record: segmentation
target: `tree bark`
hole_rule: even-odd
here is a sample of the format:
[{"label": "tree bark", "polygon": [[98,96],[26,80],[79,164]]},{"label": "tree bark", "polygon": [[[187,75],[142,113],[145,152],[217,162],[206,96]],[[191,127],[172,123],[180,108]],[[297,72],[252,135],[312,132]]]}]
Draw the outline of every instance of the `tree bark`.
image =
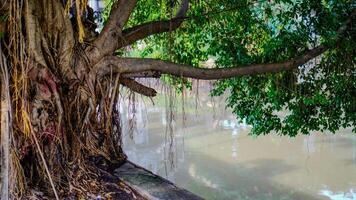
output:
[{"label": "tree bark", "polygon": [[129,88],[133,91],[137,93],[141,94],[148,97],[152,97],[156,96],[157,92],[153,89],[146,86],[132,79],[128,78],[122,78],[120,81],[120,83],[124,86],[128,87]]},{"label": "tree bark", "polygon": [[122,37],[119,38],[119,42],[117,47],[120,48],[127,46],[137,41],[145,38],[151,35],[167,32],[170,32],[175,30],[180,27],[180,26],[184,20],[189,7],[189,2],[188,0],[184,0],[182,3],[180,8],[176,15],[173,19],[169,20],[161,21],[157,21],[146,23],[133,27],[123,30]]},{"label": "tree bark", "polygon": [[207,80],[214,80],[223,79],[240,76],[261,74],[266,73],[274,73],[295,68],[320,55],[328,49],[322,45],[315,48],[298,57],[281,63],[260,64],[256,64],[245,66],[241,66],[229,68],[215,68],[211,69],[197,68],[187,65],[178,64],[166,61],[153,59],[123,58],[112,56],[103,58],[92,70],[90,76],[93,77],[102,77],[113,71],[117,73],[124,74],[137,73],[142,72],[155,71],[158,73],[174,75],[180,77],[186,77]]},{"label": "tree bark", "polygon": [[10,164],[11,166],[10,146],[11,140],[10,138],[12,134],[12,118],[11,103],[9,83],[10,79],[8,72],[6,59],[3,53],[0,44],[0,68],[1,66],[0,73],[0,117],[1,125],[0,130],[1,134],[0,138],[1,146],[0,153],[1,151],[1,161],[0,165],[1,169],[1,181],[0,185],[1,189],[1,199],[9,199],[10,177],[11,171]]},{"label": "tree bark", "polygon": [[97,39],[93,42],[93,46],[87,50],[89,57],[89,61],[91,64],[95,64],[103,57],[111,54],[117,49],[119,45],[117,43],[118,39],[122,37],[122,30],[128,19],[137,2],[136,0],[119,0],[114,3],[110,16],[106,24]]}]

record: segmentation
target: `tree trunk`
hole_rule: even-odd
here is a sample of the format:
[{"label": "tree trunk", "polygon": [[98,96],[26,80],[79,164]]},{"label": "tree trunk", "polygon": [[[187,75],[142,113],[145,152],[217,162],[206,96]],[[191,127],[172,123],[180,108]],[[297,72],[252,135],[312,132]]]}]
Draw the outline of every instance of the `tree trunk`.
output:
[{"label": "tree trunk", "polygon": [[[11,147],[1,146],[5,149],[10,150],[13,174],[10,182],[14,183],[11,193],[13,198],[20,198],[30,194],[28,188],[36,188],[47,193],[51,196],[58,198],[68,193],[79,194],[85,191],[86,181],[97,178],[90,171],[89,160],[104,165],[119,164],[127,160],[121,146],[121,132],[118,113],[113,105],[117,101],[118,85],[119,76],[111,76],[103,78],[101,83],[89,88],[84,75],[90,68],[85,50],[87,45],[79,42],[79,29],[83,29],[88,42],[96,35],[94,26],[88,26],[90,19],[76,20],[68,15],[73,15],[76,11],[91,14],[82,1],[76,1],[77,7],[65,10],[66,5],[56,0],[38,0],[34,1],[10,1],[9,5],[1,13],[9,12],[9,18],[6,23],[6,34],[2,41],[1,52],[5,54],[0,59],[8,69],[7,73],[11,74],[9,86],[2,80],[1,87],[7,89],[11,88],[11,96],[14,119],[13,126],[14,130],[10,143],[6,133],[2,134],[1,139]],[[3,163],[2,169],[7,169],[9,159],[9,155]],[[7,102],[2,98],[2,110]],[[9,182],[4,179],[3,186]],[[87,188],[96,189],[89,185]],[[4,155],[7,151],[1,150]],[[82,23],[79,28],[78,23]]]}]

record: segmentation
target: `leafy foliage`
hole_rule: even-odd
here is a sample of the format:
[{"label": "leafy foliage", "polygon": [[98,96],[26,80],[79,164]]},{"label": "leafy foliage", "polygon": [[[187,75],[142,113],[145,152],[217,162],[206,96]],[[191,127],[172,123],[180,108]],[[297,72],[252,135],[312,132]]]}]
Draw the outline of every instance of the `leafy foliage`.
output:
[{"label": "leafy foliage", "polygon": [[[335,46],[326,53],[295,70],[285,71],[280,73],[240,77],[217,81],[211,95],[221,95],[226,91],[230,92],[226,105],[232,108],[238,119],[246,119],[247,123],[253,125],[252,134],[266,134],[274,131],[280,134],[294,136],[300,133],[307,134],[313,131],[329,131],[334,132],[343,127],[353,127],[353,132],[356,132],[356,100],[355,33],[352,25],[342,36],[338,36],[337,31],[343,24],[356,6],[352,1],[344,0],[325,0],[321,1],[295,0],[254,1],[246,0],[209,0],[207,1],[191,1],[188,17],[182,27],[175,32],[162,34],[151,37],[134,46],[142,57],[154,57],[192,65],[198,68],[204,60],[211,58],[215,59],[216,67],[228,67],[258,63],[272,63],[284,61],[300,55],[308,49],[320,44],[328,46]],[[175,1],[148,1],[139,1],[138,6],[127,26],[131,26],[146,21],[168,19],[172,17],[179,4]],[[171,81],[176,86],[182,86],[182,79],[176,78]]]}]

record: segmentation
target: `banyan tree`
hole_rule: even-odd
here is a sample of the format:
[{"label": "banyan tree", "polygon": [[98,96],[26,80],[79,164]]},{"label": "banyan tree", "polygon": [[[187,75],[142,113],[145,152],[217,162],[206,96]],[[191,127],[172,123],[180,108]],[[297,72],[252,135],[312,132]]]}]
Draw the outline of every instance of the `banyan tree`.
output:
[{"label": "banyan tree", "polygon": [[[291,135],[320,129],[335,131],[340,127],[355,126],[355,43],[354,21],[355,13],[355,3],[351,1],[236,1],[175,1],[111,0],[102,30],[97,27],[98,17],[88,5],[88,0],[1,0],[0,11],[1,119],[1,148],[2,198],[15,199],[33,195],[33,187],[53,198],[63,199],[70,194],[81,195],[89,190],[100,191],[100,184],[93,185],[96,175],[92,162],[110,167],[118,166],[127,160],[121,144],[120,114],[116,105],[122,87],[144,96],[155,97],[156,91],[137,80],[144,78],[155,80],[166,74],[178,80],[185,79],[217,80],[214,94],[221,94],[228,89],[231,94],[227,102],[239,118],[244,118],[254,127],[253,131],[258,134],[274,131]],[[142,46],[169,49],[162,52],[161,57],[128,57],[121,51],[137,47],[138,40]],[[205,60],[213,55],[216,65],[212,68],[201,68],[198,63]],[[278,118],[273,112],[288,108],[292,113],[284,119]],[[303,66],[313,60],[317,60],[307,76],[303,71]],[[304,81],[300,81],[302,73]]]}]

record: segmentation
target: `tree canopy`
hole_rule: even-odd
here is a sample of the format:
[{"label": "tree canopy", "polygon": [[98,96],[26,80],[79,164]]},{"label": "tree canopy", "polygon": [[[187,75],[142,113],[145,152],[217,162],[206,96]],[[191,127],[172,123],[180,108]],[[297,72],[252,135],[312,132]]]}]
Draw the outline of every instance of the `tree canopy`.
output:
[{"label": "tree canopy", "polygon": [[[217,81],[211,95],[220,95],[228,90],[227,106],[232,108],[238,119],[244,119],[253,126],[252,134],[266,134],[274,131],[280,134],[294,136],[299,133],[308,134],[312,131],[328,131],[335,132],[340,128],[353,127],[353,132],[356,132],[356,107],[355,24],[350,22],[350,16],[355,15],[355,2],[346,0],[326,1],[294,0],[263,1],[237,0],[229,0],[217,1],[191,1],[189,9],[181,27],[174,31],[149,37],[133,45],[139,56],[163,59],[178,63],[201,67],[201,63],[209,58],[215,60],[215,68],[225,68],[258,64],[281,63],[305,54],[307,50],[320,46],[327,47],[326,51],[307,62],[301,62],[297,68],[287,69],[277,73],[266,73],[259,75],[240,76]],[[143,22],[167,20],[173,19],[180,1],[140,1],[126,26],[131,27]],[[177,87],[182,85],[183,79],[179,78],[173,78]],[[222,72],[221,78],[225,77]]]}]

